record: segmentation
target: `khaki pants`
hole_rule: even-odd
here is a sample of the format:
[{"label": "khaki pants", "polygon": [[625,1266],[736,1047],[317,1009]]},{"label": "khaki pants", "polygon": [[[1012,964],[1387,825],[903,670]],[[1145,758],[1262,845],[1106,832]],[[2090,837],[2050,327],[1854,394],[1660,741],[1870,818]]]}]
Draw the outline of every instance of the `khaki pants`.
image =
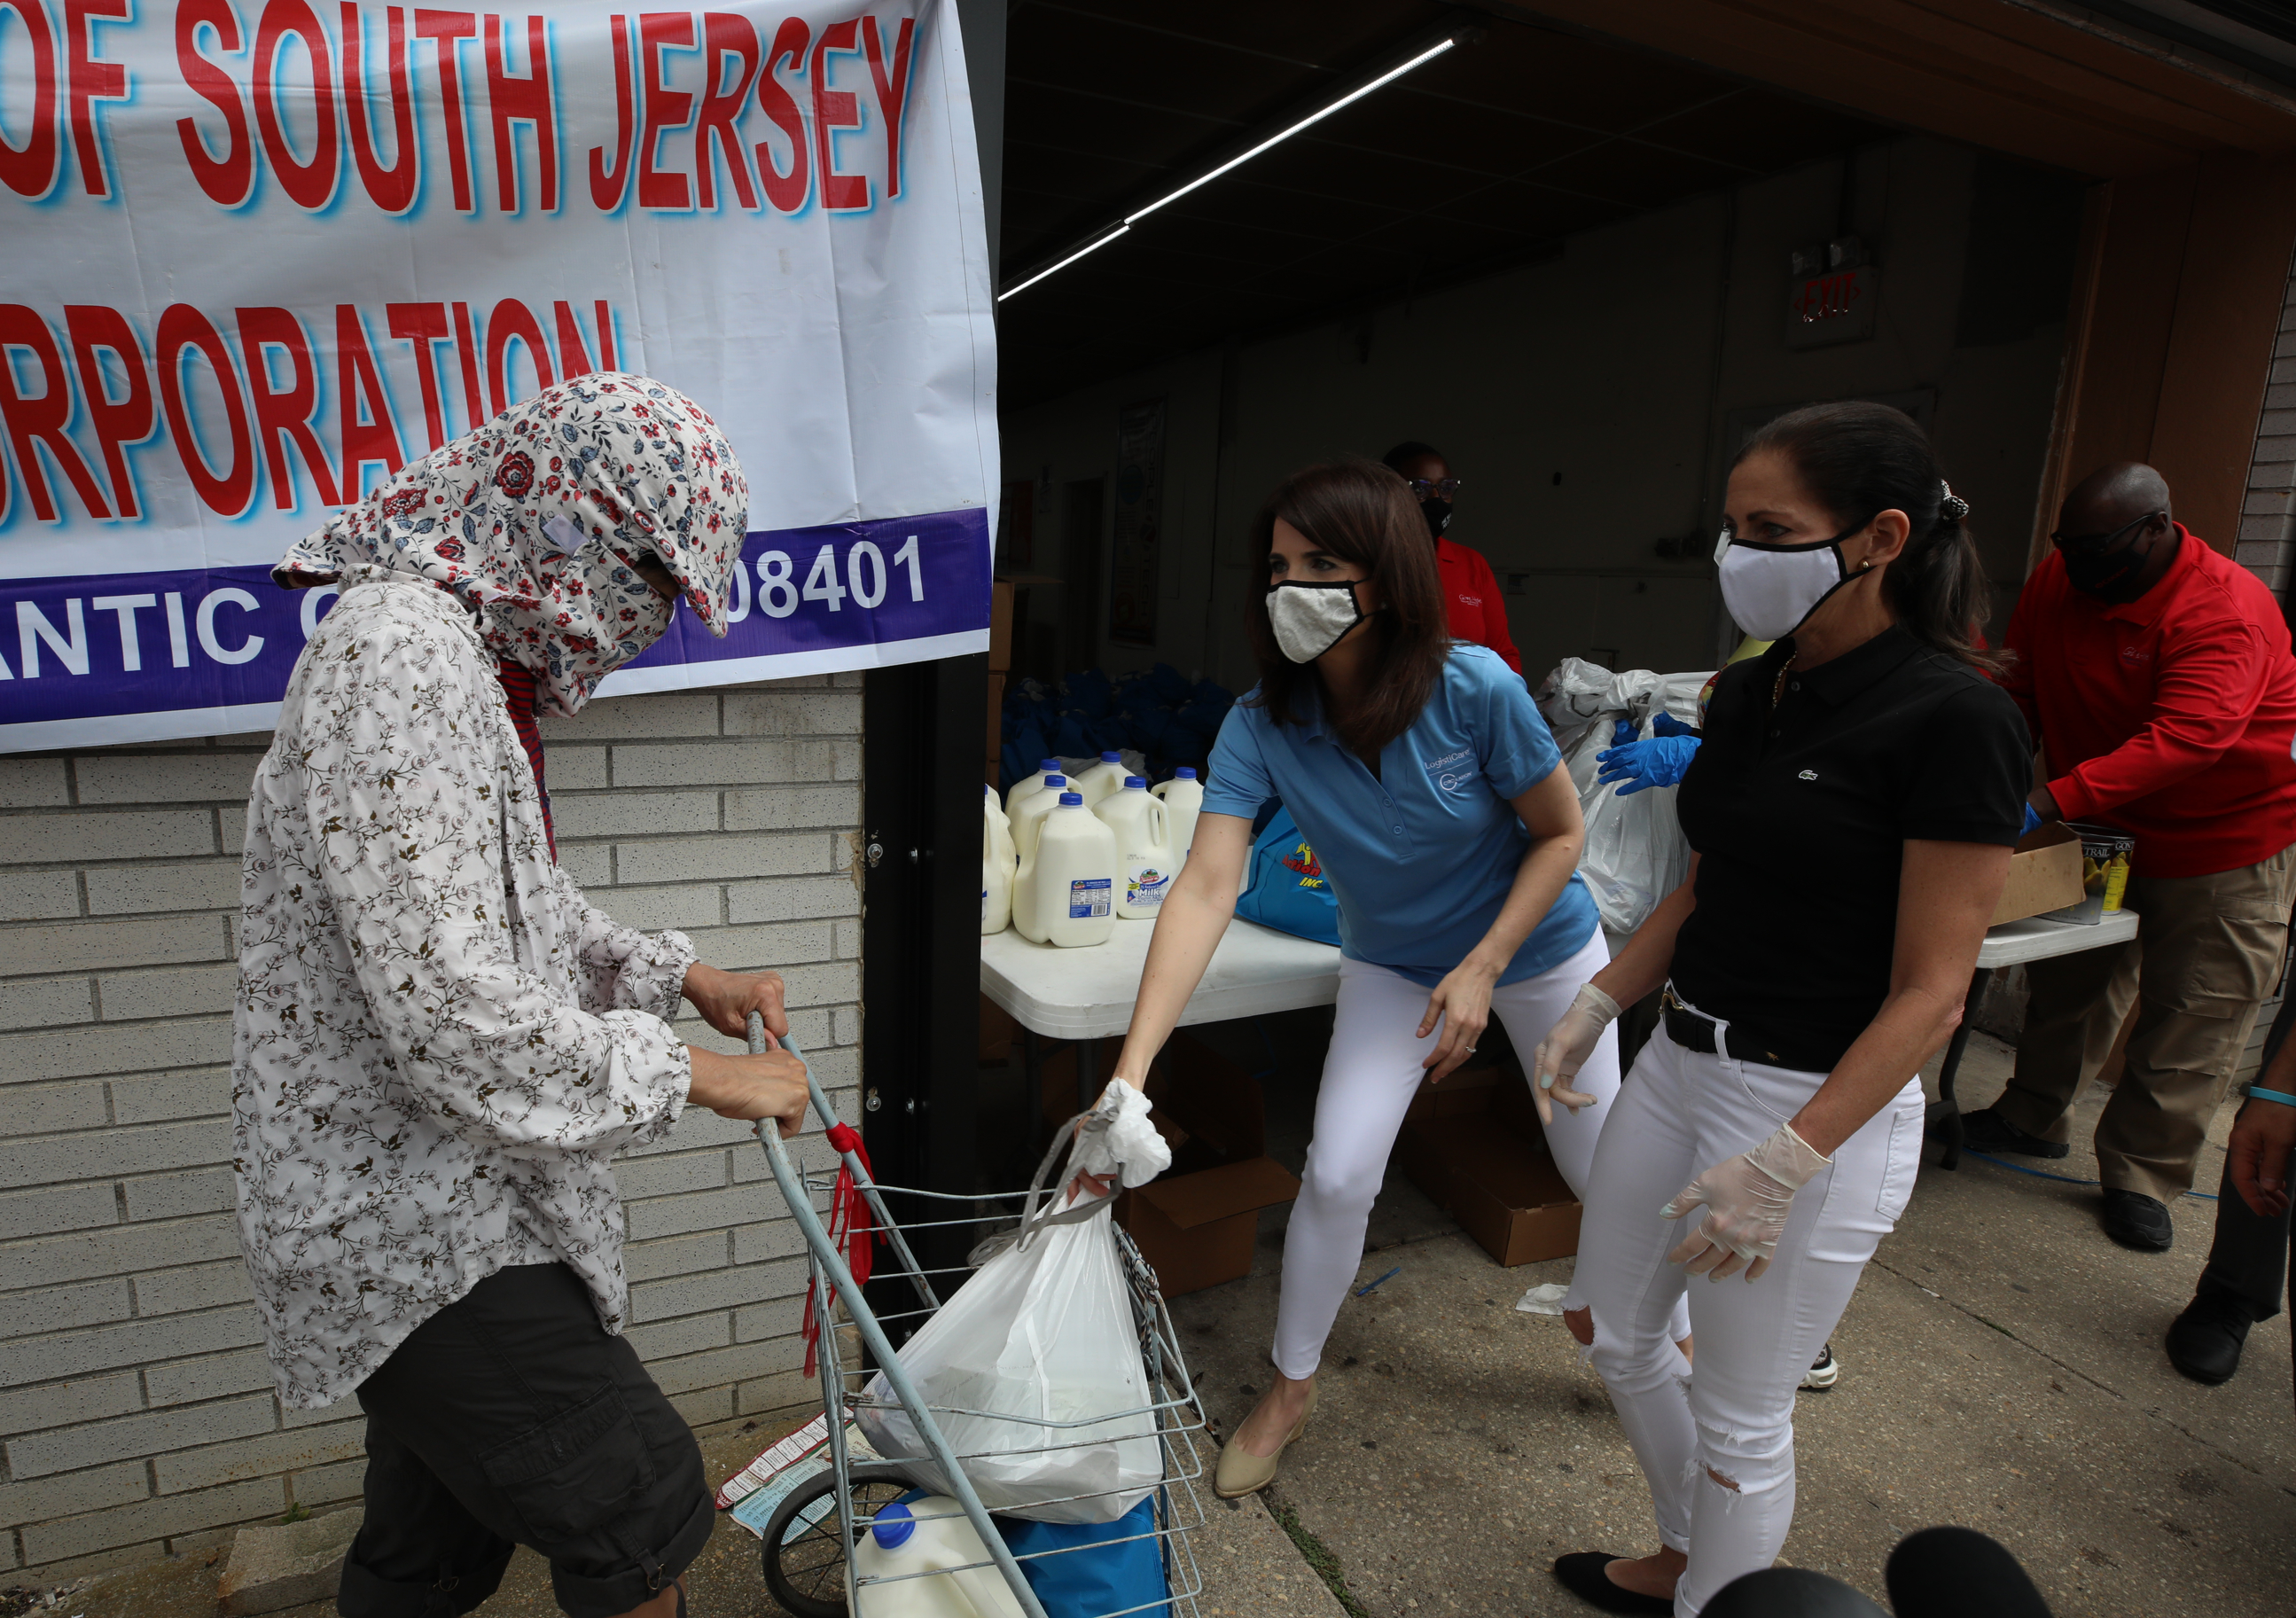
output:
[{"label": "khaki pants", "polygon": [[2197,1153],[2263,999],[2276,979],[2287,943],[2292,901],[2296,901],[2296,845],[2257,865],[2193,878],[2131,878],[2124,902],[2140,916],[2140,935],[2128,944],[2037,961],[2027,967],[2030,994],[2013,1080],[1994,1110],[2010,1124],[2047,1140],[2069,1142],[2072,1099],[2103,1063],[2126,1011],[2131,973],[2140,1007],[2122,1078],[2097,1125],[2095,1141],[2103,1184],[2170,1202],[2192,1186]]}]

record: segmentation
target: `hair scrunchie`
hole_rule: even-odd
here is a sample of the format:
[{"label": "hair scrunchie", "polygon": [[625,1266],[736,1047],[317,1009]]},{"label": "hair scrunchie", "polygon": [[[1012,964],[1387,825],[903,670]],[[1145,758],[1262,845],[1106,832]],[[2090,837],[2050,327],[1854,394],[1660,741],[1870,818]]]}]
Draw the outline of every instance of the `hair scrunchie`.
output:
[{"label": "hair scrunchie", "polygon": [[1941,493],[1939,513],[1941,519],[1949,523],[1959,523],[1968,516],[1971,508],[1968,503],[1952,491],[1949,482],[1940,480]]}]

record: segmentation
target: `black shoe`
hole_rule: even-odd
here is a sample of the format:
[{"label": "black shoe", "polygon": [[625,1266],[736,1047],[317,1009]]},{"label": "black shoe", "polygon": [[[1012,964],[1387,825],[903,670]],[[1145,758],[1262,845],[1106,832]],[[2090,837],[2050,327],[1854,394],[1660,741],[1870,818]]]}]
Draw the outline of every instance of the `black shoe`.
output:
[{"label": "black shoe", "polygon": [[1800,1389],[1810,1391],[1824,1391],[1831,1389],[1840,1378],[1841,1366],[1833,1354],[1830,1342],[1822,1347],[1819,1354],[1800,1383]]},{"label": "black shoe", "polygon": [[2173,1243],[2173,1226],[2165,1204],[2144,1194],[2106,1187],[2103,1192],[2103,1222],[2106,1235],[2116,1243],[2136,1251],[2157,1253],[2169,1251]]},{"label": "black shoe", "polygon": [[2192,1380],[2211,1386],[2224,1384],[2235,1374],[2254,1314],[2247,1302],[2228,1294],[2203,1288],[2171,1325],[2165,1338],[2168,1355],[2176,1369]]},{"label": "black shoe", "polygon": [[2001,1118],[1994,1108],[1963,1114],[1964,1144],[1966,1148],[1987,1153],[2010,1153],[2048,1159],[2062,1159],[2070,1155],[2068,1144],[2050,1141],[2029,1134]]},{"label": "black shoe", "polygon": [[1605,1570],[1611,1562],[1624,1559],[1602,1552],[1582,1552],[1562,1556],[1553,1565],[1553,1573],[1566,1589],[1602,1611],[1619,1614],[1663,1614],[1670,1618],[1676,1608],[1672,1600],[1655,1597],[1625,1589],[1610,1580]]}]

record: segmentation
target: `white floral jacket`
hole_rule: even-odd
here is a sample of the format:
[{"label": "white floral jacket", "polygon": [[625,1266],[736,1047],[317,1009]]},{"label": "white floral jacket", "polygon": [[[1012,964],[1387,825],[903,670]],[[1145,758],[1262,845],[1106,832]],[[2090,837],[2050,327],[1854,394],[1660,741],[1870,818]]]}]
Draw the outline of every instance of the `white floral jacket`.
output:
[{"label": "white floral jacket", "polygon": [[549,857],[537,791],[487,652],[464,607],[435,584],[354,566],[294,670],[249,808],[234,1039],[234,1146],[241,1231],[281,1396],[294,1409],[324,1406],[348,1394],[426,1318],[504,1266],[563,1261],[586,1280],[607,1331],[619,1331],[627,1303],[613,1154],[666,1134],[685,1105],[691,1060],[667,1024],[694,952],[683,934],[625,929],[592,907]]}]

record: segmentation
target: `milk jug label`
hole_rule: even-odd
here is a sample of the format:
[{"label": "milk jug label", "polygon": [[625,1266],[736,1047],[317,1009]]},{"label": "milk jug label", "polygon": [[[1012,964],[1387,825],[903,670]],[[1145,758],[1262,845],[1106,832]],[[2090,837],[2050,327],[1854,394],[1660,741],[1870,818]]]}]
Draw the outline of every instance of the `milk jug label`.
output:
[{"label": "milk jug label", "polygon": [[1126,903],[1135,908],[1159,908],[1169,889],[1172,875],[1153,863],[1145,861],[1128,861]]},{"label": "milk jug label", "polygon": [[1110,914],[1112,883],[1108,877],[1072,880],[1068,914],[1071,919],[1103,917]]}]

